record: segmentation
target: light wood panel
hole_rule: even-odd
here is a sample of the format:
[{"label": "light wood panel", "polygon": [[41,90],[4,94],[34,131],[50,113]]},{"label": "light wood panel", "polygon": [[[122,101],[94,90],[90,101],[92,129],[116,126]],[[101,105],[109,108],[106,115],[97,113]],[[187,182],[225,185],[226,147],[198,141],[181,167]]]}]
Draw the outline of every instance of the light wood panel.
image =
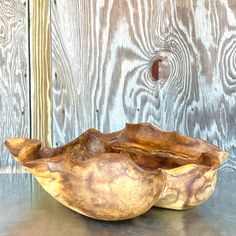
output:
[{"label": "light wood panel", "polygon": [[31,116],[32,126],[32,137],[36,139],[42,140],[45,145],[51,145],[51,112],[50,91],[51,81],[50,83],[51,71],[51,42],[50,19],[50,0],[42,0],[38,1],[30,0],[29,4],[30,14],[30,58],[31,84],[31,102],[32,112]]},{"label": "light wood panel", "polygon": [[[52,71],[53,103],[53,145],[60,145],[73,139],[89,127],[95,127],[102,131],[109,131],[121,129],[128,122],[150,122],[157,125],[166,130],[177,130],[185,134],[211,141],[229,152],[235,157],[236,153],[235,145],[236,135],[236,65],[235,61],[236,43],[236,5],[233,1],[173,0],[128,1],[122,0],[74,1],[59,0],[51,2],[52,14]],[[152,79],[151,66],[156,59],[164,62],[159,65],[159,80]],[[235,158],[231,158],[223,167],[236,168]]]},{"label": "light wood panel", "polygon": [[29,80],[28,67],[27,26],[27,10],[26,1],[22,0],[9,0],[0,2],[0,173],[5,172],[20,172],[24,170],[13,160],[3,143],[7,138],[19,136],[28,137],[30,136],[30,119],[29,96]]}]

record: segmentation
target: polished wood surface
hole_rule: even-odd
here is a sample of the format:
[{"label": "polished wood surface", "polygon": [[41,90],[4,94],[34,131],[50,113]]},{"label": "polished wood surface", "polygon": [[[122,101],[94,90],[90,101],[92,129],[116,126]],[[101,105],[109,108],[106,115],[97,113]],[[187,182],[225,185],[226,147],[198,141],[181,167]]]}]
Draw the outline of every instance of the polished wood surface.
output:
[{"label": "polished wood surface", "polygon": [[[61,0],[42,0],[38,1],[10,0],[0,2],[1,19],[0,24],[4,30],[0,32],[0,66],[1,86],[0,103],[1,141],[7,138],[21,136],[36,138],[55,147],[71,141],[89,128],[95,128],[104,132],[110,132],[121,129],[127,123],[150,122],[166,130],[176,130],[184,134],[210,141],[229,152],[232,157],[220,168],[236,170],[235,152],[236,102],[235,64],[236,6],[231,0],[221,1],[213,0],[209,2],[189,0],[145,1],[100,0],[96,1],[74,0],[69,1]],[[10,159],[2,145],[0,151],[2,156],[0,171],[12,173],[22,170]]]},{"label": "polished wood surface", "polygon": [[219,171],[217,185],[213,195],[210,199],[203,204],[189,210],[181,211],[175,211],[154,207],[145,214],[139,217],[129,220],[117,222],[107,222],[96,220],[80,215],[66,207],[56,201],[43,190],[34,178],[30,181],[30,174],[0,174],[0,189],[4,190],[0,192],[0,211],[5,213],[0,215],[0,234],[6,236],[17,236],[21,235],[28,236],[34,235],[41,236],[63,236],[67,235],[74,236],[92,236],[96,235],[109,236],[141,236],[154,236],[158,235],[179,236],[198,236],[200,232],[208,236],[220,236],[224,235],[231,236],[235,236],[236,228],[236,200],[235,195],[229,193],[236,188],[236,172],[229,169],[223,171]]},{"label": "polished wood surface", "polygon": [[41,148],[41,141],[19,138],[6,140],[6,145],[16,160],[35,176],[44,189],[58,201],[77,212],[95,219],[115,221],[133,218],[143,214],[155,205],[161,207],[180,210],[187,209],[202,203],[210,197],[215,187],[217,170],[224,160],[228,157],[228,153],[220,150],[219,148],[204,141],[184,136],[176,132],[166,132],[150,124],[145,123],[141,124],[127,124],[125,128],[118,132],[105,134],[93,129],[88,130],[72,142],[57,148]]}]

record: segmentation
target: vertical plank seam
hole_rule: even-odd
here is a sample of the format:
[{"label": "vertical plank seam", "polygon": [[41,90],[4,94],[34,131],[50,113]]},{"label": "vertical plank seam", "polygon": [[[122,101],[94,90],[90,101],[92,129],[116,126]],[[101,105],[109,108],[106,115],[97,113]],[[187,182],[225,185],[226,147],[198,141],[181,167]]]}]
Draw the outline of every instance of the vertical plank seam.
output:
[{"label": "vertical plank seam", "polygon": [[27,0],[27,34],[28,44],[27,42],[28,50],[27,48],[28,52],[28,87],[29,91],[28,95],[29,103],[29,122],[30,120],[29,129],[29,137],[32,138],[32,107],[31,100],[33,96],[32,97],[31,80],[31,55],[30,50],[31,52],[30,34],[30,0]]},{"label": "vertical plank seam", "polygon": [[53,145],[54,144],[53,135],[53,92],[52,85],[53,87],[52,77],[53,79],[52,74],[52,2],[53,1],[49,0],[49,15],[50,29],[50,33],[51,33],[50,37],[49,41],[50,40],[50,69],[51,67],[50,72],[51,84],[50,95],[51,100],[50,109],[51,114],[50,115],[51,119],[50,126],[51,135],[50,136],[50,141],[51,143],[49,144]]},{"label": "vertical plank seam", "polygon": [[51,17],[50,4],[50,0],[46,0],[34,1],[31,0],[30,11],[30,51],[31,55],[30,59],[31,89],[31,133],[32,138],[38,139],[42,141],[45,146],[51,145],[51,90],[50,86],[51,68],[51,30],[50,23]]}]

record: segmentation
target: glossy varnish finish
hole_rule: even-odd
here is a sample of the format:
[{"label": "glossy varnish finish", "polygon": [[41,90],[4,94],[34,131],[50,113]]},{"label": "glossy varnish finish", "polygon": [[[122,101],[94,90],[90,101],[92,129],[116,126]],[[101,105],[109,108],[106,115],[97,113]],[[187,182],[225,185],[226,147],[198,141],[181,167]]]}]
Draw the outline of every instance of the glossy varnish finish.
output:
[{"label": "glossy varnish finish", "polygon": [[[52,66],[53,112],[53,145],[61,145],[75,138],[88,128],[94,127],[102,131],[113,131],[121,129],[125,122],[150,122],[157,125],[166,130],[177,130],[184,134],[208,140],[228,151],[235,157],[236,121],[236,97],[235,64],[236,6],[231,0],[221,1],[180,0],[152,1],[126,1],[120,0],[94,1],[76,0],[69,1],[60,0],[51,2],[52,14]],[[155,72],[159,78],[152,78],[152,65],[161,58],[166,58],[159,65],[160,73]],[[223,167],[236,168],[235,159],[231,158]]]},{"label": "glossy varnish finish", "polygon": [[217,170],[222,162],[228,157],[228,153],[222,151],[218,148],[206,142],[188,137],[175,132],[165,132],[152,125],[144,123],[136,125],[128,123],[122,131],[106,134],[102,133],[94,129],[90,129],[84,133],[72,142],[60,147],[49,149],[41,148],[41,141],[20,138],[7,140],[6,145],[16,160],[35,176],[44,189],[58,201],[77,212],[95,219],[115,221],[133,218],[143,214],[155,205],[166,208],[181,210],[191,208],[204,202],[210,197],[215,187]]},{"label": "glossy varnish finish", "polygon": [[124,236],[128,235],[137,236],[141,235],[145,236],[168,235],[173,236],[178,235],[182,236],[197,235],[201,232],[208,236],[220,236],[225,235],[230,236],[234,236],[236,231],[236,199],[234,195],[229,193],[232,189],[236,189],[236,171],[220,171],[215,193],[206,203],[192,209],[183,211],[172,211],[159,208],[153,208],[147,213],[134,219],[120,222],[107,222],[94,220],[76,213],[65,207],[56,201],[40,188],[35,179],[30,184],[29,175],[16,174],[0,175],[0,188],[5,190],[0,192],[0,211],[5,213],[0,215],[0,235],[7,235],[16,236],[23,235],[66,236],[64,235],[76,236],[80,235],[87,236],[99,235],[110,236]]},{"label": "glossy varnish finish", "polygon": [[11,173],[20,172],[23,170],[16,162],[12,162],[12,159],[3,145],[5,139],[18,136],[30,137],[30,127],[29,88],[28,61],[27,28],[27,10],[26,1],[9,0],[0,2],[0,172],[7,172]]}]

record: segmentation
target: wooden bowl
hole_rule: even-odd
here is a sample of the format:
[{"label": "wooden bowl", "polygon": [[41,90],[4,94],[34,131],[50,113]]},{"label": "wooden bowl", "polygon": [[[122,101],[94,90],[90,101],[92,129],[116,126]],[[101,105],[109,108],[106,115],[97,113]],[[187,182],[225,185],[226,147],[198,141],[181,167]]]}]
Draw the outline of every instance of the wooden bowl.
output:
[{"label": "wooden bowl", "polygon": [[75,140],[63,146],[55,148],[42,148],[40,141],[24,138],[10,139],[4,142],[16,160],[34,175],[43,188],[57,200],[75,211],[92,218],[103,220],[122,220],[132,218],[143,214],[153,206],[175,209],[187,209],[204,202],[212,193],[215,187],[217,170],[222,162],[228,157],[228,153],[209,143],[201,140],[184,136],[176,132],[166,132],[150,124],[144,123],[142,124],[127,124],[123,130],[109,134],[105,134],[93,129],[89,129]]}]

